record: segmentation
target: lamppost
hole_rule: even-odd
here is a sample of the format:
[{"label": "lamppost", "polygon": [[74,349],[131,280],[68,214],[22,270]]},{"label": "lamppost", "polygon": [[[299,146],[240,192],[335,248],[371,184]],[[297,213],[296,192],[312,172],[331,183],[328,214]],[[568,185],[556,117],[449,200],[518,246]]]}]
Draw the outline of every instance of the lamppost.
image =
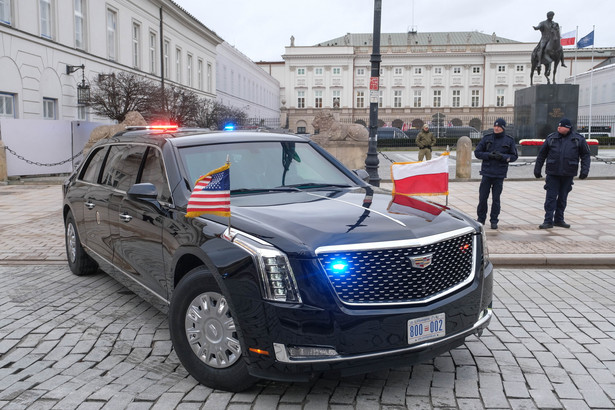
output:
[{"label": "lamppost", "polygon": [[85,75],[84,70],[85,72],[85,65],[83,64],[79,66],[67,65],[66,68],[66,74],[69,75],[75,72],[80,69],[82,70],[82,81],[77,86],[77,104],[87,104],[90,98],[90,86],[86,82]]},{"label": "lamppost", "polygon": [[378,107],[379,91],[380,61],[381,63],[380,47],[381,13],[382,0],[375,0],[374,8],[373,44],[373,48],[370,60],[371,64],[370,89],[370,106],[369,129],[368,151],[365,163],[365,168],[369,175],[369,184],[376,186],[380,186],[380,178],[378,174],[378,168],[379,162],[377,150]]}]

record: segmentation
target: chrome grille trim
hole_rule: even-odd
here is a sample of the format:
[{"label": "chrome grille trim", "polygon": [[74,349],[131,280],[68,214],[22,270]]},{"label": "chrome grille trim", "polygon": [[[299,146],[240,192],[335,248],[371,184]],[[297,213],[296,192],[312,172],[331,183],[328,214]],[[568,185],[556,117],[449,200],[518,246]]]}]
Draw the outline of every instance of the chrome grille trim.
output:
[{"label": "chrome grille trim", "polygon": [[[358,248],[346,245],[340,248],[328,247],[319,248],[318,259],[331,286],[340,302],[349,306],[392,306],[426,304],[455,292],[472,282],[475,278],[477,267],[476,262],[478,241],[476,232],[472,228],[455,231],[446,235],[435,235],[417,240],[384,242],[366,250],[362,243]],[[455,262],[452,270],[444,258],[451,256],[451,252],[455,251],[456,241],[463,241],[465,236],[471,244],[472,250],[466,257]],[[434,266],[423,268],[412,268],[407,260],[411,256],[421,256],[432,251],[436,249]],[[350,268],[342,277],[326,267],[338,258],[349,262]],[[351,262],[357,262],[356,268]],[[322,252],[326,248],[329,252]]]}]

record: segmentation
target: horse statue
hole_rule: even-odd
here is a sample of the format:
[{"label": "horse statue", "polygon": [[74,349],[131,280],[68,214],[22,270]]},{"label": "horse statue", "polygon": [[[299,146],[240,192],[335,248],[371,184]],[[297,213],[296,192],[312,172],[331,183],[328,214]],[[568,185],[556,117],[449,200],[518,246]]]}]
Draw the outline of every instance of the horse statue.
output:
[{"label": "horse statue", "polygon": [[539,43],[534,49],[531,56],[531,63],[532,65],[530,77],[530,84],[533,85],[533,77],[535,70],[540,76],[541,70],[541,65],[544,66],[544,74],[548,84],[552,84],[549,77],[551,73],[551,66],[553,63],[553,84],[556,84],[555,79],[558,65],[561,64],[563,68],[565,66],[563,49],[560,42],[561,38],[559,30],[559,26],[555,25],[551,31],[549,40],[545,45],[544,50],[541,50],[541,44]]}]

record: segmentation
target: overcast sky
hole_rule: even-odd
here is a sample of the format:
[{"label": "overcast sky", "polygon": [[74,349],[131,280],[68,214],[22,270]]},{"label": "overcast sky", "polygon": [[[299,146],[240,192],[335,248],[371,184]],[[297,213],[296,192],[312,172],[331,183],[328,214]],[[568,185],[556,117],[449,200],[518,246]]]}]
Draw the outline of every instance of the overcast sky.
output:
[{"label": "overcast sky", "polygon": [[[351,33],[373,33],[374,0],[173,0],[226,41],[254,61],[281,61],[285,46],[289,46],[291,35],[295,37],[295,46],[309,46]],[[546,13],[551,10],[555,13],[554,21],[559,23],[562,33],[578,29],[579,38],[589,33],[595,24],[595,47],[615,47],[615,0],[559,0],[550,3],[534,0],[382,0],[381,33],[397,33],[409,31],[413,25],[418,32],[476,31],[488,34],[495,33],[499,36],[522,42],[539,42],[540,32],[531,28],[546,18]]]}]

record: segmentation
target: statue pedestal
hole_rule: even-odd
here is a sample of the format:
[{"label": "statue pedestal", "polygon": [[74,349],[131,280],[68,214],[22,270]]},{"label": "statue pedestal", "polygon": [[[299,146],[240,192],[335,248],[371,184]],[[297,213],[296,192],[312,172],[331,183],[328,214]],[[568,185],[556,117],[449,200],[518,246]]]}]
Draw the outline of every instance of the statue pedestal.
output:
[{"label": "statue pedestal", "polygon": [[544,84],[515,91],[515,107],[514,122],[517,132],[516,139],[544,139],[551,133],[556,131],[559,120],[564,117],[569,119],[576,128],[578,109],[579,85],[569,84]]},{"label": "statue pedestal", "polygon": [[318,135],[313,135],[312,140],[317,143],[348,168],[351,170],[358,169],[365,169],[365,164],[368,148],[368,141],[332,141],[326,138],[318,138]]}]

